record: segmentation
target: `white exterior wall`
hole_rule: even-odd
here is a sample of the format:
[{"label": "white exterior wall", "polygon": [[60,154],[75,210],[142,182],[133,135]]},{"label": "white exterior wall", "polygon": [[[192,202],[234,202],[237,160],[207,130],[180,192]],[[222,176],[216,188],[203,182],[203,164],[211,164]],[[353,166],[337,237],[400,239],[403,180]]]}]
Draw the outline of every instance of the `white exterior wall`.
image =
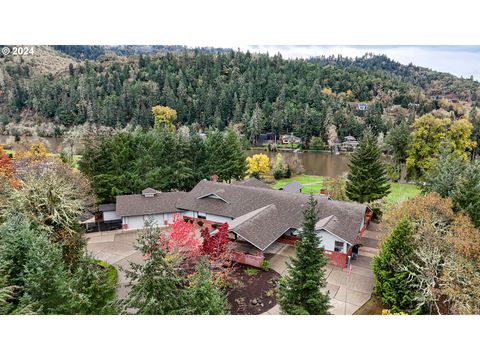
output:
[{"label": "white exterior wall", "polygon": [[127,217],[123,217],[122,221],[124,225],[125,224],[128,225],[128,229],[140,229],[144,227],[144,217],[142,216],[129,216]]},{"label": "white exterior wall", "polygon": [[222,223],[224,223],[230,220],[232,220],[232,218],[217,215],[209,214],[207,212],[206,220]]},{"label": "white exterior wall", "polygon": [[103,213],[103,217],[104,221],[120,220],[121,218],[121,217],[117,215],[115,211],[104,211]]},{"label": "white exterior wall", "polygon": [[192,217],[196,217],[196,212],[192,211],[183,211],[182,214],[183,216]]},{"label": "white exterior wall", "polygon": [[346,247],[346,242],[340,238],[324,230],[319,230],[318,233],[321,237],[321,243],[324,247],[324,249],[330,251],[334,252],[335,241],[340,241],[344,243],[343,248],[343,253],[346,253],[347,248]]},{"label": "white exterior wall", "polygon": [[157,226],[165,226],[164,220],[168,220],[168,224],[172,224],[174,219],[175,214],[179,214],[182,217],[186,215],[186,212],[177,212],[175,213],[166,213],[146,215],[134,216],[128,216],[122,218],[122,223],[128,225],[128,229],[143,229],[145,220],[152,218],[155,222]]}]

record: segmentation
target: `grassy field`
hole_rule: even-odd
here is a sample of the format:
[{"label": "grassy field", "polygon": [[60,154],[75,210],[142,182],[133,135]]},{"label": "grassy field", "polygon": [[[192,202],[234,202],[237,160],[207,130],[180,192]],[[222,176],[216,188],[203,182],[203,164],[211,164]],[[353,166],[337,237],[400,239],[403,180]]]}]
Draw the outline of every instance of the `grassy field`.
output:
[{"label": "grassy field", "polygon": [[[311,193],[318,194],[323,186],[324,177],[320,176],[308,175],[297,175],[299,176],[294,176],[288,179],[282,179],[276,182],[273,186],[276,190],[292,181],[296,181],[304,185],[302,192],[307,193]],[[420,190],[416,185],[410,184],[405,184],[391,183],[391,191],[389,195],[385,198],[386,202],[391,203],[404,201],[414,197],[419,194]]]},{"label": "grassy field", "polygon": [[323,186],[323,176],[305,175],[297,175],[299,176],[294,176],[288,179],[282,179],[277,181],[273,186],[276,190],[283,186],[291,182],[292,181],[296,181],[304,185],[302,192],[307,193],[311,193],[318,194]]}]

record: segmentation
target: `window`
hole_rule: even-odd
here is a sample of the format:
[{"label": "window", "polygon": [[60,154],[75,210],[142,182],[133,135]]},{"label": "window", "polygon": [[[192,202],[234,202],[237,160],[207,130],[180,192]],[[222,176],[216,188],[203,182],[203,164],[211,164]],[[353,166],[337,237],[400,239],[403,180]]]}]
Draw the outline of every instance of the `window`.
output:
[{"label": "window", "polygon": [[200,212],[198,212],[197,218],[202,219],[206,219],[206,215],[207,217],[206,213]]},{"label": "window", "polygon": [[335,241],[334,250],[336,252],[343,252],[343,244],[344,244],[343,242]]}]

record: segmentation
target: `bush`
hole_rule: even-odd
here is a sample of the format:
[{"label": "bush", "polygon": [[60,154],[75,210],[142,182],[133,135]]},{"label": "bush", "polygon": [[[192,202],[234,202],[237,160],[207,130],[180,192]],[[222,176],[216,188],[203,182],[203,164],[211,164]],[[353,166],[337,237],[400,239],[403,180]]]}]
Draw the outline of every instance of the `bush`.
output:
[{"label": "bush", "polygon": [[325,145],[320,137],[312,137],[310,144],[310,149],[313,150],[324,150],[326,146]]},{"label": "bush", "polygon": [[218,227],[218,225],[217,224],[213,224],[210,226],[214,229],[217,229]]},{"label": "bush", "polygon": [[203,221],[198,221],[197,224],[201,227],[203,227],[204,223]]},{"label": "bush", "polygon": [[116,289],[117,285],[118,273],[117,269],[112,265],[104,261],[100,260],[94,260],[95,264],[100,267],[107,273],[107,277],[106,282],[111,290],[110,294],[111,294],[110,300],[114,300],[115,298]]},{"label": "bush", "polygon": [[274,178],[276,179],[274,180],[279,180],[283,178],[284,176],[285,175],[283,170],[279,169],[274,169],[272,173]]},{"label": "bush", "polygon": [[269,270],[270,266],[270,262],[268,260],[264,259],[261,264],[261,266],[262,270],[267,271]]},{"label": "bush", "polygon": [[248,268],[244,270],[245,274],[249,276],[255,276],[259,271],[259,269],[253,268]]},{"label": "bush", "polygon": [[285,178],[291,178],[292,174],[292,173],[291,169],[289,165],[287,165],[287,168],[285,172]]},{"label": "bush", "polygon": [[400,178],[400,167],[392,164],[386,164],[386,169],[388,178],[393,182],[395,182],[399,180]]}]

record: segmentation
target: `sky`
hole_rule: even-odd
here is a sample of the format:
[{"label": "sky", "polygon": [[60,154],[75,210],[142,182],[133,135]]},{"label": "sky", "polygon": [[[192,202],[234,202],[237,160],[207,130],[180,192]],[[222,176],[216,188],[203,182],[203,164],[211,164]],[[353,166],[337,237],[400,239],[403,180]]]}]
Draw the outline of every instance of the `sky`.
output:
[{"label": "sky", "polygon": [[394,60],[406,65],[410,63],[420,66],[430,68],[437,71],[447,72],[457,76],[462,76],[468,79],[472,74],[474,79],[480,81],[480,46],[464,46],[460,45],[444,46],[430,46],[408,45],[396,46],[354,45],[350,46],[346,45],[338,46],[306,45],[247,45],[239,48],[242,50],[249,50],[252,52],[269,52],[270,55],[280,52],[284,58],[305,58],[324,55],[340,55],[351,57],[361,56],[368,52],[376,54],[384,54]]}]

